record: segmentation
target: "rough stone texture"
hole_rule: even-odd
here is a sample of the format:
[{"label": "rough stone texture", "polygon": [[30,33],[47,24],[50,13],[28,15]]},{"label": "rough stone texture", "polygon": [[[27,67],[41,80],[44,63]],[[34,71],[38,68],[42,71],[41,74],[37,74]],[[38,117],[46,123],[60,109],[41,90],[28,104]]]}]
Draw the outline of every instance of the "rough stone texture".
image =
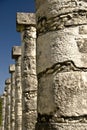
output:
[{"label": "rough stone texture", "polygon": [[[31,25],[36,26],[35,14],[33,13],[17,13],[16,24],[17,22],[17,31],[21,31],[25,30],[25,26],[31,26],[29,25],[33,26]],[[31,23],[31,21],[32,21],[32,22]]]},{"label": "rough stone texture", "polygon": [[23,97],[23,130],[33,130],[35,129],[35,125],[37,117],[37,86],[36,68],[36,29],[35,14],[29,13],[28,14],[26,13],[22,14],[24,13],[18,13],[17,16],[17,30],[21,32],[22,38],[22,81]]},{"label": "rough stone texture", "polygon": [[[79,15],[80,15],[84,18],[86,12],[87,10],[87,3],[86,3],[87,1],[85,0],[79,0],[81,1],[77,0],[73,0],[75,1],[69,0],[64,1],[66,0],[59,1],[61,0],[53,0],[55,1],[47,0],[46,1],[40,0],[36,0],[36,7],[37,11],[36,13],[37,17],[36,17],[38,21],[41,17],[45,16],[43,17],[46,17],[48,19],[52,19],[52,17],[55,18],[53,17],[59,16],[61,17],[65,15],[66,16],[67,14],[71,14],[71,16],[72,16],[73,13],[77,15],[74,16],[76,16],[75,18],[77,19],[77,23],[79,21],[79,17],[77,18],[78,15],[77,14],[79,11]],[[85,14],[84,15],[81,15],[81,13]],[[84,20],[80,22],[85,22]],[[68,17],[68,18],[72,18],[72,17]],[[68,19],[71,20],[73,19]],[[73,25],[72,23],[71,25]]]},{"label": "rough stone texture", "polygon": [[4,91],[2,98],[2,130],[5,130],[6,125],[5,127],[6,119],[5,121],[6,108],[6,91]]},{"label": "rough stone texture", "polygon": [[[30,117],[26,115],[28,114],[29,116],[29,110],[30,111],[36,111],[37,107],[37,103],[36,105],[37,99],[37,86],[36,71],[36,57],[35,59],[36,53],[35,55],[36,47],[36,31],[35,27],[30,26],[32,27],[26,28],[28,29],[24,31],[23,41],[24,45],[24,47],[22,51],[23,53],[24,51],[23,55],[22,64],[22,85],[24,86],[23,89],[23,94],[24,96],[23,101],[24,99],[23,104],[24,107],[23,108],[24,118],[25,116],[23,123],[24,121],[24,127],[26,128],[23,128],[29,130],[33,130],[35,129],[36,117],[36,112],[35,115],[33,113],[34,118],[33,116],[31,122],[28,120],[29,118]],[[36,93],[34,99],[33,98],[34,93]],[[32,107],[32,100],[34,104]],[[31,94],[32,92],[32,96]],[[29,97],[31,98],[28,98]]]},{"label": "rough stone texture", "polygon": [[21,77],[21,47],[19,46],[14,46],[12,50],[12,57],[15,58],[16,63],[15,64],[15,118],[16,116],[15,125],[15,129],[18,130],[22,130],[22,92]]},{"label": "rough stone texture", "polygon": [[6,130],[11,130],[11,79],[9,77],[5,82],[6,87],[7,91],[6,104]]},{"label": "rough stone texture", "polygon": [[38,46],[37,49],[37,60],[38,64],[37,69],[37,73],[39,73],[43,71],[48,68],[50,68],[53,64],[57,64],[56,63],[65,61],[72,60],[77,67],[87,67],[87,60],[86,58],[87,52],[86,48],[87,34],[79,34],[79,28],[83,27],[81,26],[80,26],[73,28],[74,27],[68,28],[66,28],[62,30],[53,32],[50,32],[38,37],[37,42],[38,43],[37,46]]},{"label": "rough stone texture", "polygon": [[[86,99],[87,93],[87,62],[86,58],[87,54],[87,47],[86,43],[87,39],[87,1],[85,0],[43,0],[36,0],[36,9],[37,31],[37,63],[38,85],[38,117],[37,130],[75,130],[73,129],[80,130],[86,130],[87,116],[87,103]],[[49,122],[49,125],[46,123]],[[70,123],[74,123],[73,125]],[[53,125],[51,124],[54,123]]]},{"label": "rough stone texture", "polygon": [[84,124],[79,123],[75,124],[75,123],[70,124],[64,123],[41,123],[40,125],[40,123],[36,126],[36,130],[87,130],[87,124],[83,123]]},{"label": "rough stone texture", "polygon": [[[87,72],[82,72],[76,71],[78,72],[68,72],[60,73],[54,72],[53,74],[49,74],[45,75],[41,78],[40,78],[39,82],[38,95],[38,112],[43,115],[51,115],[53,120],[56,122],[58,122],[61,120],[59,119],[58,121],[58,118],[64,118],[64,120],[60,122],[64,122],[69,119],[70,121],[71,119],[69,118],[75,117],[80,121],[77,117],[84,116],[84,119],[87,112],[87,98],[86,100],[87,94]],[[82,121],[85,122],[85,120]],[[85,117],[87,118],[87,116]],[[87,119],[86,120],[87,123]]]},{"label": "rough stone texture", "polygon": [[14,46],[12,49],[12,58],[15,59],[19,57],[17,56],[21,56],[21,51],[20,46]]},{"label": "rough stone texture", "polygon": [[9,67],[9,73],[11,73],[11,130],[15,130],[15,64],[11,64]]}]

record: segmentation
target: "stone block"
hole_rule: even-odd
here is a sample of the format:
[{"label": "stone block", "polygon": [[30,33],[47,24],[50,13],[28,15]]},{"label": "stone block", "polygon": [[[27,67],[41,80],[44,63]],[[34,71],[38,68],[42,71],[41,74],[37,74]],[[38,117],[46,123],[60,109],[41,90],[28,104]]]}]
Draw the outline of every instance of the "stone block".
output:
[{"label": "stone block", "polygon": [[24,111],[27,111],[25,112],[30,111],[32,110],[32,111],[37,109],[37,92],[31,92],[33,93],[27,92],[26,91],[25,96],[23,103]]},{"label": "stone block", "polygon": [[38,113],[40,113],[42,115],[51,115],[55,117],[55,120],[60,117],[78,117],[83,115],[87,115],[87,81],[87,72],[82,72],[77,71],[73,72],[69,72],[59,73],[56,72],[52,74],[48,74],[43,76],[39,79],[38,96]]},{"label": "stone block", "polygon": [[36,125],[36,129],[34,130],[87,130],[87,124],[83,123],[70,124],[66,124],[65,122],[65,124],[61,123],[52,123],[54,124],[50,123],[39,123],[37,124]]},{"label": "stone block", "polygon": [[37,80],[36,75],[32,75],[30,74],[29,76],[29,73],[27,77],[25,72],[24,74],[26,76],[23,76],[22,81],[23,86],[26,86],[23,88],[23,92],[32,91],[38,90],[37,89]]},{"label": "stone block", "polygon": [[44,0],[45,1],[41,0],[36,0],[36,7],[37,11],[36,9],[37,13],[36,11],[36,17],[38,21],[41,17],[45,16],[49,19],[56,16],[63,15],[68,13],[72,13],[74,11],[75,12],[79,10],[79,8],[82,10],[86,10],[87,5],[87,1],[85,0],[80,1],[74,0],[75,1],[65,0],[67,1],[63,0],[62,1],[58,0],[53,0],[55,1],[47,0],[48,1]]},{"label": "stone block", "polygon": [[25,56],[22,61],[23,65],[22,64],[22,69],[24,69],[24,72],[23,77],[31,75],[36,75],[36,62],[35,58],[31,56],[32,57]]},{"label": "stone block", "polygon": [[20,115],[18,115],[18,119],[16,116],[16,127],[19,128],[21,127],[22,123],[22,116]]},{"label": "stone block", "polygon": [[35,15],[34,13],[17,13],[16,23],[17,25],[17,31],[23,31],[25,27],[26,26],[30,26],[31,25],[36,26],[36,22]]},{"label": "stone block", "polygon": [[19,56],[21,56],[21,47],[19,46],[14,46],[12,49],[12,58],[15,59]]},{"label": "stone block", "polygon": [[37,112],[35,111],[30,111],[26,113],[25,114],[23,118],[25,119],[23,123],[24,123],[25,128],[29,129],[30,130],[34,130],[35,128],[37,116]]},{"label": "stone block", "polygon": [[77,44],[79,51],[79,52],[83,53],[86,53],[87,55],[87,38],[78,38],[77,40]]},{"label": "stone block", "polygon": [[15,72],[15,64],[11,64],[9,67],[9,73]]},{"label": "stone block", "polygon": [[9,79],[5,80],[5,84],[10,84],[11,82],[11,78],[7,78]]},{"label": "stone block", "polygon": [[19,116],[17,117],[22,116],[22,103],[16,103],[15,109],[16,115]]},{"label": "stone block", "polygon": [[35,111],[29,111],[29,113],[27,113],[26,112],[25,117],[27,116],[29,118],[25,118],[27,119],[27,121],[35,123],[36,121],[37,116],[37,112]]},{"label": "stone block", "polygon": [[0,98],[5,98],[6,96],[6,91],[4,91],[3,96]]},{"label": "stone block", "polygon": [[[83,42],[80,42],[84,44],[81,44],[81,47],[79,42],[79,44],[77,44],[77,40],[80,36],[81,37],[79,33],[79,28],[77,27],[73,27],[75,28],[69,27],[71,28],[66,28],[62,30],[58,31],[54,31],[46,33],[47,34],[42,35],[37,38],[37,73],[39,73],[45,71],[47,69],[51,68],[53,65],[59,63],[57,62],[62,62],[70,60],[74,62],[74,64],[78,67],[87,67],[87,60],[86,56],[87,57],[86,49],[85,45],[86,47],[86,38],[83,38]],[[83,49],[84,47],[84,51]]]},{"label": "stone block", "polygon": [[87,25],[81,25],[79,28],[79,33],[85,35],[83,34],[87,34]]}]

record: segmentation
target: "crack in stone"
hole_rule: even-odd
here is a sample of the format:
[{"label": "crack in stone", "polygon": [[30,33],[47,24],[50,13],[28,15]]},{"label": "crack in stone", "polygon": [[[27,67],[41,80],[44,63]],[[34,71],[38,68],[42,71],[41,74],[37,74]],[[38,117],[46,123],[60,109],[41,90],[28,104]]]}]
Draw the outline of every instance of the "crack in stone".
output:
[{"label": "crack in stone", "polygon": [[37,32],[37,36],[43,35],[45,33],[52,31],[60,30],[66,28],[64,27],[78,26],[83,25],[87,25],[87,10],[85,9],[76,9],[78,10],[74,10],[71,12],[65,12],[61,14],[58,14],[57,16],[49,18],[48,20],[47,17],[43,16],[44,17],[38,17]]},{"label": "crack in stone", "polygon": [[39,79],[45,75],[47,75],[52,74],[56,72],[57,73],[64,72],[77,71],[83,72],[87,72],[87,68],[85,67],[77,67],[73,61],[71,60],[67,60],[69,61],[60,62],[56,63],[49,68],[45,68],[47,69],[41,72],[37,75],[38,79]]},{"label": "crack in stone", "polygon": [[72,117],[65,116],[67,117],[64,116],[60,117],[64,119],[64,122],[74,122],[72,121],[76,122],[79,121],[77,122],[87,123],[87,115],[83,115],[79,116],[70,116]]},{"label": "crack in stone", "polygon": [[42,115],[38,113],[38,118],[37,119],[39,123],[46,123],[44,122],[48,123],[46,122],[54,123],[52,122],[60,123],[64,123],[68,122],[66,123],[70,122],[73,123],[74,122],[78,122],[79,124],[79,122],[83,123],[87,123],[87,115],[75,116],[67,117],[69,116],[64,116],[58,117],[56,118],[51,115],[42,114]]},{"label": "crack in stone", "polygon": [[65,27],[64,26],[60,26],[63,28],[57,28],[50,30],[49,29],[40,33],[37,32],[37,39],[39,35],[40,36],[41,36],[47,33],[51,32],[58,31],[65,28],[66,26],[67,28],[80,26],[87,25],[87,21],[86,23],[78,24],[74,25],[76,24],[69,25],[65,25]]}]

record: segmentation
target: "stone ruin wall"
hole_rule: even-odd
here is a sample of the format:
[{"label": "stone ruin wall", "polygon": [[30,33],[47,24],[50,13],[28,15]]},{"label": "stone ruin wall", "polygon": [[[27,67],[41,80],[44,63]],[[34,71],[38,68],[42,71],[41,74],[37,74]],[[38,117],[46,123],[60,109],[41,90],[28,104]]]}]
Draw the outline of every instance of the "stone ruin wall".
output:
[{"label": "stone ruin wall", "polygon": [[[21,33],[22,38],[21,43],[22,41],[21,48],[21,55],[16,54],[12,54],[17,56],[12,58],[16,59],[15,63],[15,67],[16,67],[14,72],[15,76],[13,81],[11,76],[11,88],[10,92],[11,94],[9,98],[8,85],[6,85],[5,90],[3,97],[3,117],[2,126],[3,130],[87,130],[87,70],[87,44],[86,46],[87,38],[87,1],[85,0],[41,0],[36,0],[36,14],[31,13],[17,13],[17,31]],[[12,106],[12,95],[14,95],[11,90],[13,89],[12,84],[14,84],[15,90],[13,90],[16,96],[15,95],[14,99],[16,103]],[[15,52],[18,47],[14,47],[13,53]],[[18,57],[20,57],[20,62],[17,63]],[[10,126],[7,125],[7,121],[10,121]],[[13,113],[14,120],[11,121],[12,115]],[[13,107],[14,112],[12,112],[12,108],[14,105],[14,109]],[[4,111],[6,107],[8,111]],[[13,75],[13,70],[10,74]],[[35,21],[35,14],[37,19]],[[14,122],[12,126],[12,121]]]}]

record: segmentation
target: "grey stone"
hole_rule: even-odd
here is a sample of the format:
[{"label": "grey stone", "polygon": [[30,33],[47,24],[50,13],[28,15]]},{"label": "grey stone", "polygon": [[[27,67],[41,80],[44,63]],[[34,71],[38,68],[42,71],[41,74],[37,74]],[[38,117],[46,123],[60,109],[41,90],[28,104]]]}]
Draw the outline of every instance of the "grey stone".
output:
[{"label": "grey stone", "polygon": [[[33,13],[17,13],[17,31],[19,31],[21,32],[22,40],[22,80],[23,102],[23,130],[27,129],[30,130],[34,130],[35,128],[35,123],[37,115],[36,111],[37,107],[37,85],[36,68],[36,23],[35,14]],[[32,112],[33,111],[32,120],[27,120],[30,119],[30,114],[28,114]],[[35,118],[34,121],[33,118],[34,118]]]},{"label": "grey stone", "polygon": [[27,112],[26,113],[24,118],[26,118],[25,127],[25,129],[34,130],[35,130],[35,126],[37,121],[36,122],[37,115],[37,111],[33,110],[35,111],[31,111]]},{"label": "grey stone", "polygon": [[43,114],[43,115],[46,114],[48,115],[53,114],[53,116],[56,111],[57,116],[62,117],[60,116],[68,117],[79,116],[86,115],[87,111],[87,103],[86,99],[87,93],[87,74],[86,72],[80,72],[76,71],[78,72],[69,72],[59,73],[51,75],[51,74],[46,76],[46,75],[40,79],[39,80],[40,85],[39,83],[38,102],[38,113]]},{"label": "grey stone", "polygon": [[34,110],[32,111],[37,110],[37,92],[31,92],[33,91],[29,92],[26,92],[25,95],[24,102],[24,106],[26,109],[24,110],[29,111],[30,111]]},{"label": "grey stone", "polygon": [[18,57],[19,56],[21,56],[21,47],[19,46],[14,46],[12,49],[12,58],[14,59]]},{"label": "grey stone", "polygon": [[39,0],[36,0],[36,10],[37,8],[36,13],[36,18],[37,20],[39,15],[39,18],[45,16],[49,19],[51,18],[59,15],[62,14],[72,13],[74,10],[75,12],[79,10],[79,9],[84,10],[86,10],[87,6],[87,1],[85,0],[86,1],[82,0],[81,1],[73,0],[75,1],[65,0],[67,1],[63,0],[62,1],[58,0],[54,0],[54,1],[49,0],[45,1],[41,0],[37,1]]},{"label": "grey stone", "polygon": [[2,122],[1,127],[2,125],[2,130],[5,130],[6,126],[6,122],[5,118],[6,112],[6,91],[4,91],[2,98],[1,96],[2,102]]},{"label": "grey stone", "polygon": [[38,37],[37,40],[37,73],[39,73],[47,69],[48,68],[49,68],[53,65],[59,62],[61,62],[71,60],[74,62],[77,67],[87,67],[87,63],[86,56],[87,55],[86,48],[86,35],[82,35],[82,36],[78,34],[79,28],[77,27],[73,28],[67,28],[63,30],[52,32],[50,32]]},{"label": "grey stone", "polygon": [[[11,79],[9,77],[6,81],[5,79],[5,83],[6,85],[11,83]],[[6,89],[7,89],[7,88],[6,87]]]},{"label": "grey stone", "polygon": [[15,130],[15,64],[11,64],[9,67],[9,73],[11,73],[11,130]]},{"label": "grey stone", "polygon": [[29,26],[32,25],[36,26],[35,14],[33,13],[17,13],[16,24],[17,22],[17,31],[21,31],[20,32],[24,30],[25,26]]},{"label": "grey stone", "polygon": [[79,124],[68,124],[64,123],[66,124],[62,123],[52,123],[54,124],[50,123],[38,123],[36,129],[37,130],[87,130],[87,124],[83,123],[84,124],[77,123]]},{"label": "grey stone", "polygon": [[13,54],[12,52],[12,55],[16,62],[15,65],[15,119],[16,117],[15,124],[15,129],[17,130],[21,130],[22,128],[22,91],[21,76],[21,46],[14,46],[12,50]]},{"label": "grey stone", "polygon": [[76,130],[86,130],[87,116],[87,103],[86,99],[87,93],[87,77],[87,58],[86,60],[87,53],[86,49],[87,31],[87,1],[85,0],[73,0],[75,1],[69,0],[36,0],[36,10],[37,32],[37,62],[38,88],[38,97],[37,101],[38,107],[37,113],[38,111],[38,120],[36,130]]},{"label": "grey stone", "polygon": [[9,71],[10,73],[15,72],[15,65],[13,64],[12,63],[9,67]]},{"label": "grey stone", "polygon": [[[27,129],[32,130],[35,128],[35,120],[33,120],[33,117],[31,121],[28,120],[30,115],[28,113],[31,111],[36,111],[37,107],[37,94],[34,95],[36,96],[31,97],[31,92],[33,96],[34,93],[37,93],[37,84],[36,69],[36,29],[35,27],[30,25],[30,27],[26,27],[28,28],[24,30],[26,31],[23,31],[23,35],[22,36],[23,40],[21,41],[23,41],[22,56],[22,78],[23,94],[23,112],[24,110],[23,115],[23,129]],[[33,114],[34,117],[36,117],[36,113]],[[28,114],[28,116],[26,115]]]},{"label": "grey stone", "polygon": [[6,122],[6,130],[11,130],[11,78],[7,78],[9,79],[5,80],[6,89],[7,89],[6,103],[6,116],[5,114]]}]

